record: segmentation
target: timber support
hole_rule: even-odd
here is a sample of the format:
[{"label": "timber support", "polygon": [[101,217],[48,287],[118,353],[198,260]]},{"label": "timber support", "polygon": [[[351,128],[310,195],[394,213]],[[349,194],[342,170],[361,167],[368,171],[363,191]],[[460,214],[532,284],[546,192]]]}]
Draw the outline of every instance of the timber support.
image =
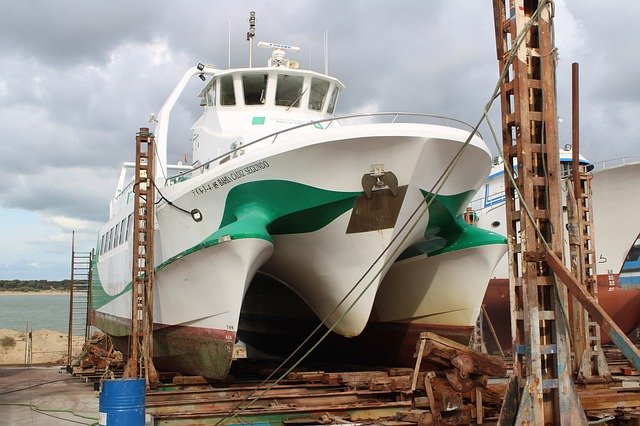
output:
[{"label": "timber support", "polygon": [[158,382],[158,376],[153,363],[153,293],[154,271],[153,267],[155,206],[155,187],[152,180],[154,175],[153,169],[154,163],[155,139],[148,128],[141,128],[136,138],[136,159],[135,168],[133,226],[133,251],[132,296],[131,349],[123,377],[144,377],[148,388],[154,388]]},{"label": "timber support", "polygon": [[570,424],[587,423],[572,380],[570,355],[566,319],[566,292],[559,291],[554,274],[546,258],[547,249],[562,256],[563,234],[559,187],[559,166],[555,82],[556,51],[553,41],[553,3],[545,1],[517,0],[494,0],[494,13],[497,54],[503,77],[500,93],[501,103],[507,227],[509,250],[509,277],[511,318],[514,353],[514,376],[498,424]]}]

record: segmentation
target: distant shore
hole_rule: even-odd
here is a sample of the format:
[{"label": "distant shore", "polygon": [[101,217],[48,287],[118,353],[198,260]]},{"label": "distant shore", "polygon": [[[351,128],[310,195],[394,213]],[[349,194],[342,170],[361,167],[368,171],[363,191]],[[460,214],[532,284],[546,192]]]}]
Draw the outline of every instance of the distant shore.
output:
[{"label": "distant shore", "polygon": [[60,295],[69,295],[69,291],[53,290],[44,290],[22,291],[8,291],[0,290],[0,297],[3,296],[29,295],[37,296]]},{"label": "distant shore", "polygon": [[[66,363],[68,347],[68,341],[67,334],[52,330],[42,329],[32,331],[32,364],[43,365],[62,365]],[[0,365],[24,365],[26,357],[26,341],[28,337],[26,333],[14,330],[0,328]],[[84,340],[84,336],[73,336],[73,353],[78,354],[81,350]]]}]

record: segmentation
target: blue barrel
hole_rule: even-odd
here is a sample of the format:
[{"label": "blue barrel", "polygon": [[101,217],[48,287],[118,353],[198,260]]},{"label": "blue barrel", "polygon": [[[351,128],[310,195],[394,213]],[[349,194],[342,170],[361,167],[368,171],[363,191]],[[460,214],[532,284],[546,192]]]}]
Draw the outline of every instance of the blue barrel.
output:
[{"label": "blue barrel", "polygon": [[145,424],[145,399],[146,383],[145,379],[139,378],[128,378],[124,379],[104,380],[99,400],[99,426],[109,426],[128,425],[136,426]]}]

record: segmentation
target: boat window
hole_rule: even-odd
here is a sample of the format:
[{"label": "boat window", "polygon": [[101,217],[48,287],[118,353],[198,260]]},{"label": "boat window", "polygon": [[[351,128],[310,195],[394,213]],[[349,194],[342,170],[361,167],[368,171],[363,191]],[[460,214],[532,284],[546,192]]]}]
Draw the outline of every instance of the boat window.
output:
[{"label": "boat window", "polygon": [[296,107],[300,107],[300,99],[302,96],[303,76],[288,75],[279,73],[277,81],[276,98],[275,104],[279,106]]},{"label": "boat window", "polygon": [[120,233],[119,238],[120,236],[119,244],[123,244],[125,241],[126,230],[125,227],[125,221],[128,219],[126,218],[122,220],[120,226]]},{"label": "boat window", "polygon": [[105,239],[103,234],[100,239],[100,243],[98,249],[98,253],[96,254],[102,254],[104,251],[104,241]]},{"label": "boat window", "polygon": [[108,236],[108,243],[107,250],[111,250],[113,246],[112,243],[113,228],[109,231]]},{"label": "boat window", "polygon": [[329,87],[330,83],[328,81],[316,78],[313,78],[311,82],[311,90],[310,94],[308,107],[310,110],[321,111],[323,107],[324,103]]},{"label": "boat window", "polygon": [[110,249],[114,249],[116,247],[115,228],[112,228],[110,232]]},{"label": "boat window", "polygon": [[242,78],[245,105],[260,105],[264,104],[265,100],[267,85],[267,74],[244,74]]},{"label": "boat window", "polygon": [[327,113],[332,114],[334,111],[336,104],[338,95],[340,90],[338,87],[334,87],[329,103],[327,110]]},{"label": "boat window", "polygon": [[214,106],[216,103],[215,98],[216,100],[216,90],[215,79],[214,81],[207,92],[206,91],[205,97],[206,105],[209,106]]},{"label": "boat window", "polygon": [[133,220],[132,219],[133,213],[130,213],[127,220],[127,227],[126,232],[125,241],[129,241],[129,240],[131,236],[132,228],[133,224]]},{"label": "boat window", "polygon": [[233,84],[233,75],[225,75],[220,78],[220,105],[235,105],[236,103],[235,98],[235,94]]},{"label": "boat window", "polygon": [[115,229],[113,246],[114,248],[118,246],[119,244],[119,243],[120,223],[117,223]]}]

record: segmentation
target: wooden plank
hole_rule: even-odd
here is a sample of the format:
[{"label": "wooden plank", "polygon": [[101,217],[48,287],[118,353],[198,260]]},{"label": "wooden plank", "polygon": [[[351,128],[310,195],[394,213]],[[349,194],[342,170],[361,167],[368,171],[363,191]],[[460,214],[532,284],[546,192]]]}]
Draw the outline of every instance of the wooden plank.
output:
[{"label": "wooden plank", "polygon": [[455,367],[465,372],[493,376],[506,376],[506,365],[502,359],[489,355],[483,354],[461,344],[430,332],[422,332],[419,339],[425,339],[426,343],[424,358],[428,360],[436,363],[445,367]]},{"label": "wooden plank", "polygon": [[584,410],[612,409],[640,407],[640,392],[612,392],[610,393],[598,393],[578,394]]}]

